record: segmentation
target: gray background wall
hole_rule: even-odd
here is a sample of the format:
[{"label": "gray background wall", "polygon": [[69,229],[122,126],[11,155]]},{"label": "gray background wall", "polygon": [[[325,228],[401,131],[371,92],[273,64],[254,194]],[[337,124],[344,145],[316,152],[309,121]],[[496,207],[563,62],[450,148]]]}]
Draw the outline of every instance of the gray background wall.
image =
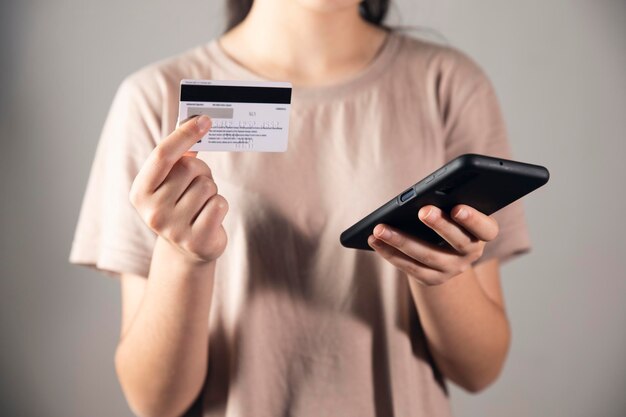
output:
[{"label": "gray background wall", "polygon": [[[458,416],[626,416],[626,233],[623,161],[626,126],[626,0],[528,0],[523,2],[430,0],[398,1],[391,22],[431,27],[480,62],[492,79],[499,94],[516,158],[546,164],[553,172],[550,184],[525,200],[535,252],[503,267],[504,287],[515,336],[507,365],[498,383],[477,397],[452,389],[453,406]],[[0,414],[20,416],[130,416],[113,371],[113,354],[119,329],[120,309],[119,284],[114,280],[65,262],[96,142],[113,93],[123,77],[141,66],[211,39],[222,31],[222,1],[199,0],[169,1],[22,0],[0,3],[1,82],[0,87],[0,184],[1,188],[0,279]]]}]

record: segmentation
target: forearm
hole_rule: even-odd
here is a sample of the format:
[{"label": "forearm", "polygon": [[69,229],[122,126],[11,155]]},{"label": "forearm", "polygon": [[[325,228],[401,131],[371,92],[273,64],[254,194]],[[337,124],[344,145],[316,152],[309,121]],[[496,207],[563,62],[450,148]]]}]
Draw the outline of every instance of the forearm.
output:
[{"label": "forearm", "polygon": [[145,295],[134,319],[121,339],[116,352],[116,368],[120,382],[130,405],[137,414],[166,416],[181,414],[192,402],[201,388],[206,375],[208,356],[208,319],[213,287],[215,262],[191,264],[182,257],[175,248],[159,238],[155,247]]},{"label": "forearm", "polygon": [[473,267],[441,285],[431,286],[424,286],[409,276],[410,287],[431,352],[441,371],[446,377],[469,391],[475,392],[481,390],[495,380],[503,366],[510,340],[510,330],[504,309],[489,298],[478,283]]}]

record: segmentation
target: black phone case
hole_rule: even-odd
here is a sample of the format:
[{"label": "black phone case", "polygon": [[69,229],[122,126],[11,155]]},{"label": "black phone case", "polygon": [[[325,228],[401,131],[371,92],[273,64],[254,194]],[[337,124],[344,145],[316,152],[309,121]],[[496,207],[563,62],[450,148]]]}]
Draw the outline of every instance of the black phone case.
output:
[{"label": "black phone case", "polygon": [[455,205],[466,204],[488,215],[493,213],[545,184],[549,179],[549,171],[543,166],[475,154],[464,154],[451,161],[397,196],[343,232],[340,237],[341,244],[349,248],[373,250],[366,241],[377,224],[383,223],[399,229],[420,239],[442,247],[448,246],[447,242],[418,219],[417,214],[420,208],[426,205],[435,205],[448,214]]}]

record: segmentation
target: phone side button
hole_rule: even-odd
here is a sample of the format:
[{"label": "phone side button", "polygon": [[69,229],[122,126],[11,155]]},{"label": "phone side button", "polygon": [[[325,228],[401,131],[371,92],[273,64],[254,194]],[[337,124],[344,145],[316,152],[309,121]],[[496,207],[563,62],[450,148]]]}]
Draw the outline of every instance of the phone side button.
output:
[{"label": "phone side button", "polygon": [[436,177],[440,177],[442,175],[447,171],[447,167],[443,167],[443,168],[434,174],[435,179]]},{"label": "phone side button", "polygon": [[416,193],[414,189],[412,188],[411,188],[400,195],[400,203],[403,203],[415,197]]},{"label": "phone side button", "polygon": [[429,176],[429,177],[425,179],[424,183],[427,184],[433,181],[435,177],[435,175],[433,175]]}]

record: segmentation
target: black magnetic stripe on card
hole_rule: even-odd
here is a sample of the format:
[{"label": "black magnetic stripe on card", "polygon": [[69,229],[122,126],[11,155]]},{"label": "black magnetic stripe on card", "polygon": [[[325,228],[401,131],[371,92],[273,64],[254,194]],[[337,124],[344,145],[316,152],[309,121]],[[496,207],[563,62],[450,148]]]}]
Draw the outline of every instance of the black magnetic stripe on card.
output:
[{"label": "black magnetic stripe on card", "polygon": [[180,101],[205,102],[225,102],[248,103],[290,104],[291,94],[291,88],[269,87],[237,86],[209,85],[195,85],[181,84]]}]

